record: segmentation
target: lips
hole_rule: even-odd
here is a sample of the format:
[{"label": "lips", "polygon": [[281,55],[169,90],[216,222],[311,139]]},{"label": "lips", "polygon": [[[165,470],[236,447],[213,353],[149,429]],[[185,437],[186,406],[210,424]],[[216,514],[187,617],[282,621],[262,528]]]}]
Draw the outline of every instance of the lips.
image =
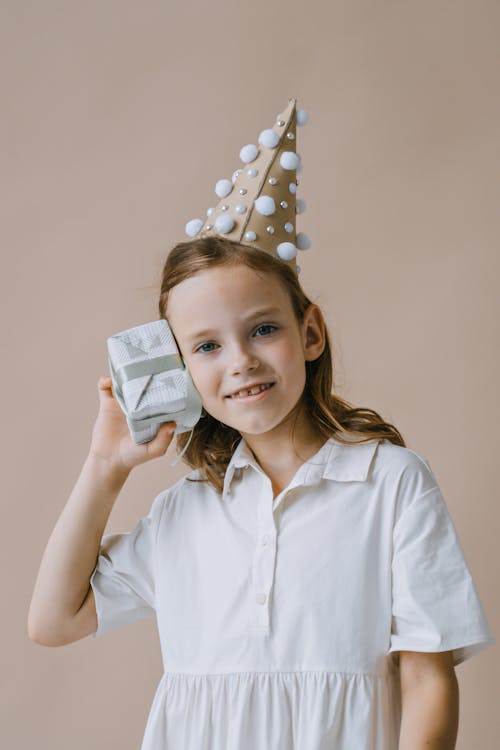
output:
[{"label": "lips", "polygon": [[236,390],[232,393],[225,397],[230,398],[235,396],[242,391],[248,391],[254,388],[259,387],[265,385],[272,387],[275,383],[273,382],[262,381],[257,383],[251,384],[240,388]]}]

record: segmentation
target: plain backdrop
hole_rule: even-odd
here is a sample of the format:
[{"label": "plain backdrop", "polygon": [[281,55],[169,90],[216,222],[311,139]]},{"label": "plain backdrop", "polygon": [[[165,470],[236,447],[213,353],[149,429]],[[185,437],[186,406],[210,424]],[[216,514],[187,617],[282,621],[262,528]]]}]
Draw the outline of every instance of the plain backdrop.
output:
[{"label": "plain backdrop", "polygon": [[[98,406],[97,379],[107,371],[106,338],[115,332],[156,318],[160,271],[169,248],[184,237],[184,224],[214,203],[214,183],[240,166],[239,148],[270,126],[292,96],[310,114],[309,124],[297,132],[304,167],[298,193],[308,204],[297,225],[311,237],[312,247],[300,255],[301,281],[311,299],[323,308],[334,344],[335,389],[355,405],[374,408],[400,429],[408,445],[429,460],[445,497],[494,635],[498,637],[499,511],[498,454],[500,338],[499,334],[500,4],[493,0],[369,0],[213,2],[103,0],[82,2],[3,0],[0,4],[2,312],[2,496],[1,743],[3,747],[41,750],[138,749],[162,667],[155,620],[146,620],[96,640],[88,639],[60,648],[39,647],[27,638],[27,613],[42,552],[84,462]],[[498,648],[494,645],[456,668],[460,686],[459,750],[498,748]],[[129,531],[148,510],[155,495],[190,470],[183,462],[172,468],[174,445],[164,457],[134,470],[110,515],[107,531]]]}]

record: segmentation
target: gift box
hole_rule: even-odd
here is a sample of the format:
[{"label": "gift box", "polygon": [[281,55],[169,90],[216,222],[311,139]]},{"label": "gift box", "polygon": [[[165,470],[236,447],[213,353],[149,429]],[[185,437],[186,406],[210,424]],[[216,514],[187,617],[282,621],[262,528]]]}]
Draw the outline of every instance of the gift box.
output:
[{"label": "gift box", "polygon": [[113,382],[113,392],[125,415],[132,438],[136,444],[148,442],[154,438],[162,422],[176,421],[175,435],[192,429],[201,416],[202,406],[201,398],[184,363],[169,325],[165,318],[137,326],[112,335],[107,340],[109,372]]}]

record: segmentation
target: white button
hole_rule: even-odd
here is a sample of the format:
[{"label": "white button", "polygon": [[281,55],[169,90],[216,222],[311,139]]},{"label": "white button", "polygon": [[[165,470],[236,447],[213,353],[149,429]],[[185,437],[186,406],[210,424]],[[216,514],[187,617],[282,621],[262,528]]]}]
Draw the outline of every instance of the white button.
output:
[{"label": "white button", "polygon": [[256,594],[256,599],[257,603],[262,604],[264,604],[266,600],[266,595],[264,592],[260,592]]},{"label": "white button", "polygon": [[261,542],[263,546],[267,545],[267,544],[269,540],[269,534],[268,536],[267,534],[263,536]]}]

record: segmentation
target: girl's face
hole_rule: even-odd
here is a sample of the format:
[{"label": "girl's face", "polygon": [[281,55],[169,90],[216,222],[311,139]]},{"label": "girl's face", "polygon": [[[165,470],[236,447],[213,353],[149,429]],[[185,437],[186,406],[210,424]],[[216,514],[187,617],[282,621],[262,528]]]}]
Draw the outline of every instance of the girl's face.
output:
[{"label": "girl's face", "polygon": [[[243,265],[228,268],[216,268],[203,271],[175,286],[169,293],[166,315],[182,355],[207,412],[220,421],[245,435],[256,435],[268,432],[282,423],[301,397],[305,383],[305,359],[317,359],[323,348],[322,319],[316,304],[309,307],[302,328],[297,321],[287,294],[272,274],[260,274]],[[232,394],[255,383],[271,383],[272,387],[254,398],[232,398]]]}]

